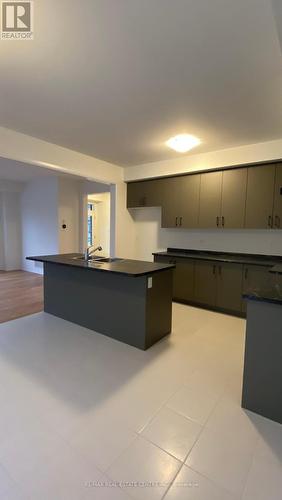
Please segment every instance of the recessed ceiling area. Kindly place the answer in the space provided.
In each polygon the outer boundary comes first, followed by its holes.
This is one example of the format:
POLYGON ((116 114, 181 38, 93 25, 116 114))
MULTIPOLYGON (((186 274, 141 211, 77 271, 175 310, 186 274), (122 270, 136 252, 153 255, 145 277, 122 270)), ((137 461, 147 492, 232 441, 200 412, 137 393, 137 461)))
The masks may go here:
POLYGON ((184 133, 192 134, 201 139, 201 144, 189 154, 200 153, 236 146, 281 138, 282 98, 282 61, 278 33, 281 23, 277 0, 236 0, 85 0, 81 3, 74 0, 35 0, 35 41, 0 41, 1 70, 0 91, 0 125, 123 166, 128 166, 178 157, 178 153, 170 150, 165 143, 169 137, 184 133))
POLYGON ((82 179, 82 178, 59 172, 55 170, 24 163, 0 157, 0 180, 19 182, 27 182, 39 177, 54 176, 62 176, 75 179, 82 179))

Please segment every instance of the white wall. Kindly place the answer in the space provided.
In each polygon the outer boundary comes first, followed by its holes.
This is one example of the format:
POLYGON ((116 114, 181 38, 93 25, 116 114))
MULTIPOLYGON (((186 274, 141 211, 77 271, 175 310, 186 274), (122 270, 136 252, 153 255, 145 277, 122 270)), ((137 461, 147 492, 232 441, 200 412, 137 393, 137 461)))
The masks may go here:
POLYGON ((4 252, 4 230, 3 211, 2 209, 3 205, 2 194, 0 191, 0 271, 4 270, 5 265, 4 252))
POLYGON ((115 220, 116 242, 116 249, 115 256, 123 258, 130 258, 135 259, 136 254, 135 234, 136 230, 133 218, 131 213, 127 210, 126 205, 126 199, 127 187, 125 183, 119 183, 115 186, 116 196, 116 216, 115 220))
POLYGON ((31 272, 42 273, 42 264, 30 261, 26 261, 26 256, 35 255, 40 255, 55 254, 59 253, 58 209, 58 179, 54 177, 39 178, 27 183, 22 191, 21 206, 22 234, 22 268, 31 272))
POLYGON ((69 179, 65 178, 59 178, 58 183, 58 216, 59 238, 59 253, 66 253, 79 252, 80 248, 80 233, 81 235, 80 225, 84 222, 80 218, 81 212, 80 212, 82 197, 81 182, 71 179, 69 179), (63 224, 66 224, 66 229, 63 229, 63 224))
POLYGON ((9 181, 0 181, 0 269, 9 271, 12 270, 16 270, 21 268, 21 235, 20 212, 20 193, 23 185, 20 183, 9 181))
POLYGON ((21 235, 20 212, 20 192, 10 192, 6 191, 1 193, 2 211, 2 227, 3 231, 2 244, 2 264, 5 271, 17 270, 21 269, 21 235))

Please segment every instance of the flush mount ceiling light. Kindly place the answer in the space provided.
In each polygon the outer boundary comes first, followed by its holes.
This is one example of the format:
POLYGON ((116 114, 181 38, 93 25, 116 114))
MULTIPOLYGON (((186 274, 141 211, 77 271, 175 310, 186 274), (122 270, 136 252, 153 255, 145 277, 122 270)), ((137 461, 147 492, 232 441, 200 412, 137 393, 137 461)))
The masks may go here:
POLYGON ((167 146, 176 151, 182 153, 184 153, 199 145, 201 141, 196 137, 192 135, 188 134, 180 134, 176 136, 169 139, 166 143, 167 146))

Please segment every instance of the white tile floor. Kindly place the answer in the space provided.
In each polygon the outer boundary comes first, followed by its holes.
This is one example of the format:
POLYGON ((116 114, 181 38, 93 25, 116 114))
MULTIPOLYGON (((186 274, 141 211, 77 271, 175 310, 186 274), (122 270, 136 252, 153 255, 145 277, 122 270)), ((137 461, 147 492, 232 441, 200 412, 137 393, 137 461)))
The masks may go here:
POLYGON ((54 317, 41 313, 0 325, 0 500, 124 500, 128 499, 207 500, 281 500, 282 494, 282 426, 240 408, 245 324, 243 320, 185 306, 173 304, 173 334, 145 353, 54 317))

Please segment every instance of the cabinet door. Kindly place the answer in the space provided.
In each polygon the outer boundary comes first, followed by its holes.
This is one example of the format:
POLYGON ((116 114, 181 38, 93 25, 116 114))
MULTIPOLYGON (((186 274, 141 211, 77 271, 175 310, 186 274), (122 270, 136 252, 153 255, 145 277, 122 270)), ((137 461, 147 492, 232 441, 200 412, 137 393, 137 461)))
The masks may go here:
POLYGON ((246 190, 247 191, 247 168, 241 168, 239 169, 229 170, 223 171, 222 190, 222 195, 221 220, 222 226, 228 229, 239 228, 243 228, 245 220, 246 190))
POLYGON ((200 261, 195 261, 195 300, 197 303, 209 306, 216 306, 216 266, 213 262, 207 261, 202 261, 198 260, 200 261))
POLYGON ((199 204, 200 186, 200 176, 199 174, 163 179, 163 196, 162 227, 168 228, 173 227, 194 228, 198 227, 199 204))
POLYGON ((173 286, 173 298, 176 300, 193 301, 194 297, 194 264, 193 260, 187 259, 176 259, 176 267, 174 275, 173 286))
POLYGON ((274 198, 273 219, 273 226, 278 229, 282 229, 282 164, 278 164, 276 167, 274 198))
POLYGON ((146 190, 145 189, 145 183, 141 182, 133 182, 127 184, 127 207, 129 208, 133 208, 143 206, 145 206, 146 197, 145 194, 146 190))
POLYGON ((220 222, 221 208, 222 177, 222 172, 211 172, 207 173, 201 174, 200 192, 199 217, 199 228, 213 228, 218 227, 220 222))
POLYGON ((272 226, 273 201, 274 193, 275 169, 275 165, 265 165, 267 166, 253 167, 249 167, 248 170, 247 195, 246 200, 246 207, 245 228, 267 228, 272 226))
MULTIPOLYGON (((265 288, 271 287, 274 279, 274 275, 269 272, 271 266, 246 265, 243 265, 243 293, 248 293, 248 291, 252 291, 259 290, 265 288)), ((246 312, 246 300, 242 300, 242 310, 246 312)))
POLYGON ((182 179, 180 192, 180 201, 179 199, 180 207, 180 226, 184 228, 198 228, 199 209, 200 189, 200 174, 192 175, 184 176, 180 179, 182 179))
POLYGON ((151 207, 154 206, 161 206, 162 202, 162 180, 151 180, 147 181, 141 181, 129 183, 127 185, 127 208, 151 207))
POLYGON ((243 267, 241 264, 225 263, 219 263, 217 266, 218 271, 217 276, 217 294, 216 303, 217 307, 223 308, 232 311, 237 312, 241 312, 242 296, 242 271, 243 267))
POLYGON ((183 188, 183 181, 182 177, 175 177, 163 179, 162 189, 163 187, 163 198, 164 198, 162 210, 162 227, 166 228, 170 228, 180 226, 181 206, 181 195, 183 188))

